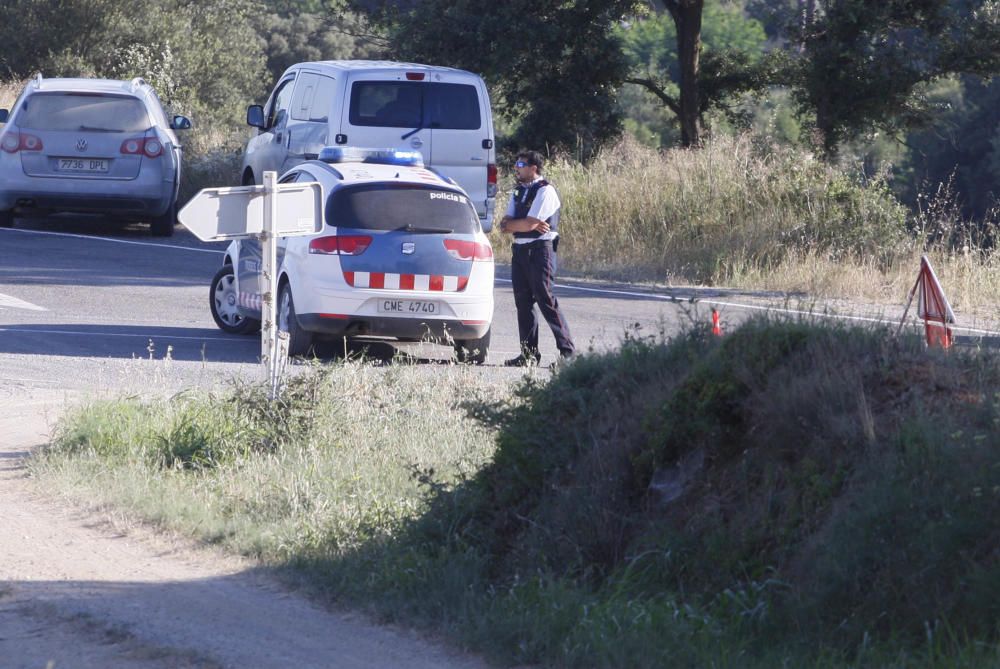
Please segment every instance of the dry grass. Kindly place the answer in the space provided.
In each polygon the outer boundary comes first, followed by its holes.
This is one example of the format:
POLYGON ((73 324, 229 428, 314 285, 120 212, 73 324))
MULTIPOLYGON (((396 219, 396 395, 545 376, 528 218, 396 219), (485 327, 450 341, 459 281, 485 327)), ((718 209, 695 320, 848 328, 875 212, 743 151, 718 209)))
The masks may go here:
MULTIPOLYGON (((952 252, 943 243, 928 247, 909 229, 929 229, 925 211, 918 221, 892 196, 883 180, 866 182, 829 167, 806 153, 760 145, 749 138, 720 137, 701 151, 675 150, 660 153, 627 140, 601 154, 588 167, 562 160, 552 161, 545 174, 558 188, 564 205, 561 225, 560 268, 565 273, 634 281, 683 284, 705 284, 807 293, 818 298, 854 299, 891 304, 902 303, 917 274, 920 255, 928 252, 953 304, 995 312, 1000 291, 1000 257, 992 250, 952 252)), ((499 261, 509 261, 509 241, 496 231, 492 233, 499 261)), ((932 227, 953 228, 958 221, 930 221, 932 227)), ((498 221, 509 195, 509 183, 501 196, 498 221)))
POLYGON ((0 108, 6 109, 10 109, 24 85, 24 82, 6 81, 0 81, 0 108))

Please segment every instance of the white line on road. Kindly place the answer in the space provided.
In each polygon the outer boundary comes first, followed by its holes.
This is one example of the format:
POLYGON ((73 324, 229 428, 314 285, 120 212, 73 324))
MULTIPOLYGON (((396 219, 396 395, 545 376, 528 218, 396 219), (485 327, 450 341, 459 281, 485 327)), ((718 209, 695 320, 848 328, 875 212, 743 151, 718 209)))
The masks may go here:
MULTIPOLYGON (((718 300, 694 298, 694 302, 740 309, 824 318, 836 320, 858 321, 885 324, 893 324, 896 322, 887 319, 806 311, 769 306, 751 305, 718 300)), ((224 250, 204 249, 184 246, 116 239, 112 238, 46 231, 11 229, 0 229, 1 230, 46 235, 62 236, 92 240, 97 240, 123 244, 175 249, 195 252, 221 254, 226 252, 224 250)), ((669 295, 622 290, 602 289, 562 284, 555 284, 556 288, 601 294, 643 298, 674 302, 687 302, 689 298, 679 298, 669 295)), ((1000 332, 956 325, 952 325, 951 329, 984 336, 1000 336, 1000 332)), ((510 279, 495 279, 501 282, 510 283, 510 279)))
MULTIPOLYGON (((881 318, 847 315, 791 309, 762 305, 752 305, 718 300, 699 298, 680 298, 670 295, 620 290, 592 288, 572 285, 554 284, 556 288, 611 295, 634 297, 680 303, 685 302, 701 303, 747 310, 797 315, 837 320, 856 321, 884 324, 897 324, 898 321, 881 318)), ((1000 336, 1000 332, 954 325, 950 325, 950 329, 986 336, 1000 336)), ((495 279, 502 282, 510 283, 510 279, 495 279)), ((910 326, 917 326, 922 324, 912 322, 910 326)))
POLYGON ((48 311, 46 308, 27 302, 18 298, 0 293, 0 309, 11 308, 39 311, 48 311))
MULTIPOLYGON (((109 337, 137 337, 156 340, 220 341, 236 343, 244 340, 235 338, 204 336, 200 337, 168 334, 161 334, 151 335, 147 333, 116 333, 101 331, 81 331, 16 327, 18 328, 0 327, 0 332, 72 335, 94 337, 94 336, 109 337)), ((246 339, 251 343, 258 347, 260 343, 252 339, 246 339)))
POLYGON ((80 234, 47 231, 31 230, 26 230, 14 228, 1 229, 5 232, 17 232, 31 234, 57 236, 109 242, 128 245, 148 246, 158 248, 166 248, 204 253, 223 254, 225 250, 206 249, 184 246, 159 243, 135 241, 80 234))

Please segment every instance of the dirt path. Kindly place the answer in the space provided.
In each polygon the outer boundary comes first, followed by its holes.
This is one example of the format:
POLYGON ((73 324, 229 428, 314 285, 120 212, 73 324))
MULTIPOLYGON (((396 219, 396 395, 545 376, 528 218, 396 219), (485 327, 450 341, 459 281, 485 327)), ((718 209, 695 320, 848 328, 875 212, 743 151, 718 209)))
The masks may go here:
POLYGON ((438 647, 406 631, 376 626, 354 614, 323 611, 297 594, 289 592, 251 564, 138 528, 119 529, 105 518, 86 514, 43 495, 27 477, 20 459, 48 438, 50 427, 67 400, 66 393, 34 388, 3 391, 4 410, 0 416, 0 666, 4 669, 144 669, 237 667, 243 669, 334 667, 485 667, 481 661, 438 647))

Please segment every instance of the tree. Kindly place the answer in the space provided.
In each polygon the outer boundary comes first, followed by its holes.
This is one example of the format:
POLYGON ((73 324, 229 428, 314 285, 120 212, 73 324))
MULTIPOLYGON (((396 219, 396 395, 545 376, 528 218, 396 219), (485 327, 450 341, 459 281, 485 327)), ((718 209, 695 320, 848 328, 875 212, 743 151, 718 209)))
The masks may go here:
MULTIPOLYGON (((759 89, 762 85, 762 76, 772 59, 764 53, 767 37, 761 22, 746 17, 739 7, 710 0, 705 5, 702 13, 701 66, 698 78, 698 124, 703 125, 700 117, 713 107, 732 115, 731 102, 739 98, 739 93, 759 89)), ((652 92, 679 121, 682 117, 678 83, 682 78, 676 24, 666 11, 626 22, 620 31, 626 54, 632 68, 632 74, 626 81, 652 92)), ((682 136, 682 141, 689 146, 697 144, 682 136)))
POLYGON ((928 110, 921 97, 922 86, 945 77, 960 74, 973 74, 988 77, 1000 71, 1000 6, 993 0, 817 0, 815 11, 800 37, 803 49, 794 86, 801 111, 814 114, 820 143, 827 155, 834 155, 839 144, 854 134, 877 128, 895 132, 926 122, 928 110))
POLYGON ((636 6, 635 0, 592 0, 588 2, 567 2, 560 0, 425 0, 421 3, 357 1, 355 6, 388 32, 391 56, 398 59, 454 66, 480 73, 491 87, 494 108, 515 128, 509 144, 549 150, 564 150, 585 158, 620 133, 621 121, 614 104, 615 92, 627 74, 627 65, 613 27, 636 6))

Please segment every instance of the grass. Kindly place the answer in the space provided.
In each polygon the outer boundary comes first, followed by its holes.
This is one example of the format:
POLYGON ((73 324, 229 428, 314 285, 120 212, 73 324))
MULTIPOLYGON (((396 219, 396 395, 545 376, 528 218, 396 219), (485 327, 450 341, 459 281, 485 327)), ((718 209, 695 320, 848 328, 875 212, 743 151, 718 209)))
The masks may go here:
MULTIPOLYGON (((751 137, 721 136, 699 151, 676 149, 661 153, 628 140, 604 151, 588 166, 557 159, 544 172, 558 188, 562 201, 560 272, 591 277, 676 284, 701 284, 807 293, 817 298, 838 298, 902 305, 919 269, 920 255, 929 254, 953 304, 963 313, 996 314, 1000 292, 1000 260, 991 240, 995 238, 998 220, 984 221, 977 227, 958 217, 954 194, 942 189, 926 200, 920 212, 909 212, 895 199, 883 178, 866 179, 831 168, 804 151, 763 145, 751 137)), ((509 261, 509 241, 496 231, 491 234, 498 259, 509 261)), ((497 200, 506 204, 509 189, 497 200)))
POLYGON ((432 629, 505 665, 604 667, 1000 667, 996 642, 1000 595, 1000 480, 995 458, 1000 446, 1000 358, 983 351, 927 352, 918 339, 895 339, 878 330, 756 319, 718 339, 698 326, 673 338, 628 336, 616 352, 587 355, 546 378, 527 376, 514 383, 488 380, 474 369, 340 364, 304 370, 277 406, 267 405, 260 387, 238 385, 218 395, 179 395, 167 404, 126 400, 86 406, 63 421, 54 444, 32 463, 32 473, 59 487, 264 560, 328 595, 388 619, 432 629))
POLYGON ((145 518, 269 561, 282 561, 304 549, 316 537, 336 534, 343 545, 353 546, 420 507, 418 472, 430 471, 445 477, 476 470, 493 450, 489 434, 458 414, 455 407, 460 398, 503 395, 507 387, 481 383, 470 369, 448 366, 431 376, 406 365, 377 371, 367 365, 354 363, 314 369, 294 379, 280 404, 271 407, 262 388, 237 384, 224 393, 185 392, 164 403, 136 399, 97 402, 81 406, 62 423, 53 453, 64 455, 38 462, 38 471, 68 491, 98 489, 85 495, 96 502, 125 506, 145 518), (431 397, 438 398, 428 410, 424 406, 431 397))

